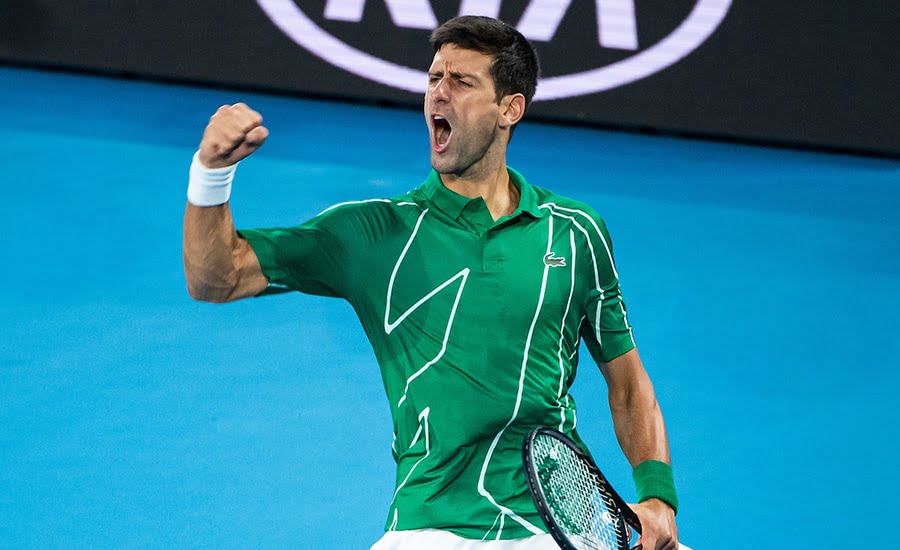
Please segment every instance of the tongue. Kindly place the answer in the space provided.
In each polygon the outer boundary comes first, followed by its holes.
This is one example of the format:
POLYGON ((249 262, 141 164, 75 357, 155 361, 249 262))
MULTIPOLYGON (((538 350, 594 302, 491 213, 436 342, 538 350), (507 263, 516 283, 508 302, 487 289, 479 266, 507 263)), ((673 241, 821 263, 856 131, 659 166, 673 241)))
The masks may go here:
POLYGON ((451 132, 451 129, 448 124, 444 123, 438 123, 435 128, 435 138, 437 145, 441 146, 445 145, 449 140, 451 132))

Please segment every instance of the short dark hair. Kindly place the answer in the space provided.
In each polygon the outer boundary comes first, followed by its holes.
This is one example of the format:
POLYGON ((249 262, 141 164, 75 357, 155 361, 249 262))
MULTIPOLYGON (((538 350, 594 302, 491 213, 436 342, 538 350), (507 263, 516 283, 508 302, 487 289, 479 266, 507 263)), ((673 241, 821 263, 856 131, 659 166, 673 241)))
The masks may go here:
POLYGON ((527 110, 536 91, 539 69, 539 63, 535 49, 521 33, 506 23, 493 18, 481 16, 461 16, 449 20, 432 32, 431 41, 436 53, 444 44, 452 44, 464 49, 473 50, 493 57, 490 72, 495 87, 497 103, 508 94, 523 93, 527 110))

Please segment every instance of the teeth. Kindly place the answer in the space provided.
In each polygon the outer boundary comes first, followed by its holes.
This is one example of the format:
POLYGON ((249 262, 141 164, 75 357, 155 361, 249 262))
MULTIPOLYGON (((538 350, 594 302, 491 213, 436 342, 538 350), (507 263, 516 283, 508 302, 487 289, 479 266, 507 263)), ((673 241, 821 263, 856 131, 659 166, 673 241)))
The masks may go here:
POLYGON ((437 115, 435 115, 434 118, 436 120, 445 120, 445 118, 441 116, 437 115))

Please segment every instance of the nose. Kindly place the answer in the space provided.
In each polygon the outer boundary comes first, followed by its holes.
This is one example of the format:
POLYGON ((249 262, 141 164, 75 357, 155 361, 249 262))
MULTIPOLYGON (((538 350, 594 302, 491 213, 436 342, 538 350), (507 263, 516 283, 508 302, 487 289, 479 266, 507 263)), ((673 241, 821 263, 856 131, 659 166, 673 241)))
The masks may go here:
POLYGON ((447 87, 447 78, 443 77, 432 85, 430 92, 432 100, 436 102, 445 102, 449 101, 449 97, 447 87))

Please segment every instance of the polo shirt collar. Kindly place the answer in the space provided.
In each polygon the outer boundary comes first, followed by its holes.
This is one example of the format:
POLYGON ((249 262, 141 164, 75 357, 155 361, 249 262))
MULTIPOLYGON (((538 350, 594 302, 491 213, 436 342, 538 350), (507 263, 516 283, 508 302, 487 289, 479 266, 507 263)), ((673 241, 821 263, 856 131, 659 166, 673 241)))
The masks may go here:
POLYGON ((519 212, 527 213, 536 218, 542 218, 545 214, 545 210, 540 209, 537 200, 537 194, 532 186, 526 180, 522 174, 510 167, 506 167, 513 183, 520 191, 520 197, 519 204, 516 211, 513 215, 514 216, 519 212))
MULTIPOLYGON (((458 194, 445 187, 441 181, 439 173, 432 169, 432 170, 424 184, 424 190, 427 196, 443 211, 457 220, 468 204, 473 200, 458 194)), ((537 203, 537 194, 533 188, 519 172, 510 167, 506 167, 511 181, 520 191, 519 205, 511 217, 515 217, 520 213, 526 213, 536 218, 542 218, 545 214, 544 210, 540 209, 537 203)))

